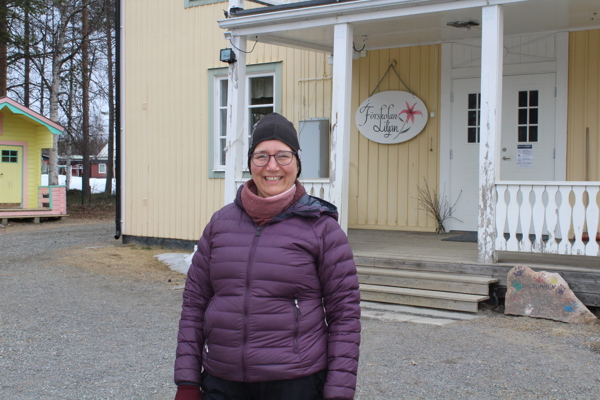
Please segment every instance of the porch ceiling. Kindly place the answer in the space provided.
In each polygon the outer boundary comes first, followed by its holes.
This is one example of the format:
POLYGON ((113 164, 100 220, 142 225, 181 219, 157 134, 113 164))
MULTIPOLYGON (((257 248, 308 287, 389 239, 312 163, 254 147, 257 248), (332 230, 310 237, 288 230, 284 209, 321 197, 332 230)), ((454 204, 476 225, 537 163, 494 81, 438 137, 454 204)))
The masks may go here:
POLYGON ((476 0, 419 0, 415 1, 381 0, 356 0, 322 5, 315 5, 291 9, 282 9, 270 7, 262 12, 260 8, 242 12, 239 16, 219 21, 220 26, 237 36, 247 35, 249 42, 255 41, 293 47, 329 52, 333 50, 333 25, 340 23, 351 23, 354 27, 354 45, 357 50, 371 50, 420 44, 437 43, 481 37, 481 26, 468 29, 450 27, 446 23, 458 21, 474 21, 481 24, 481 7, 490 4, 503 4, 505 9, 504 28, 505 35, 566 30, 600 29, 600 2, 596 0, 508 0, 504 1, 476 0))

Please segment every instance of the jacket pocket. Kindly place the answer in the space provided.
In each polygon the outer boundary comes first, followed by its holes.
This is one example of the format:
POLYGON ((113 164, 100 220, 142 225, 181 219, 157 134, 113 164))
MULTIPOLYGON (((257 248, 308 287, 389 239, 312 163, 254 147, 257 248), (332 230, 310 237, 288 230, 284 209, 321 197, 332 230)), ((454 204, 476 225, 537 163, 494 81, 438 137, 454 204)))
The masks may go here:
POLYGON ((299 347, 298 343, 299 329, 301 313, 298 298, 296 297, 293 298, 294 314, 295 320, 293 336, 293 349, 295 353, 299 353, 299 347))
POLYGON ((212 297, 208 303, 206 309, 205 307, 204 316, 204 323, 203 330, 206 341, 207 340, 212 329, 212 326, 213 322, 211 317, 210 316, 211 308, 214 302, 215 297, 212 297))

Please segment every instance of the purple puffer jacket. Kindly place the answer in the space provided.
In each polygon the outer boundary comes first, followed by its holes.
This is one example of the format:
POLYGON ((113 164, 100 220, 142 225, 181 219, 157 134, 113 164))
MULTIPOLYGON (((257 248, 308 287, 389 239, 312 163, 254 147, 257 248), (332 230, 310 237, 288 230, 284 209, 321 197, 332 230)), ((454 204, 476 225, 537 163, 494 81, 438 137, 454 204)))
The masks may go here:
POLYGON ((257 382, 298 378, 329 368, 324 391, 324 399, 354 399, 360 340, 360 299, 354 259, 345 234, 337 222, 336 207, 322 200, 306 195, 268 224, 259 228, 244 210, 239 191, 236 200, 215 213, 200 240, 189 271, 184 293, 175 366, 175 383, 201 383, 201 366, 212 375, 229 380, 243 382, 257 382))

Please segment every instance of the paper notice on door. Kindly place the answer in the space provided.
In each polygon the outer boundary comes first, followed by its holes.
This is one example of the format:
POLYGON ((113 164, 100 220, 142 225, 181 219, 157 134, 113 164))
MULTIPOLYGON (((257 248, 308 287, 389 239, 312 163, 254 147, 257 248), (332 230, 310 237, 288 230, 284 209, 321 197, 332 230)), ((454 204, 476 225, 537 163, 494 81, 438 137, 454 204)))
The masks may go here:
POLYGON ((532 145, 518 145, 517 160, 517 168, 532 168, 533 156, 532 145))

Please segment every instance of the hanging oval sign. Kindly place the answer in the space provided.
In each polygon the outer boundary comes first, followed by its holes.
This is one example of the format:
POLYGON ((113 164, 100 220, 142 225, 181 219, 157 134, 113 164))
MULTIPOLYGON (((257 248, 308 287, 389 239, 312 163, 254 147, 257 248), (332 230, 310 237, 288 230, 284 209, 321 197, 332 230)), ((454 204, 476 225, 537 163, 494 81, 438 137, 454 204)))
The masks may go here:
POLYGON ((393 144, 405 142, 418 135, 425 127, 428 117, 428 112, 422 100, 410 93, 401 91, 384 91, 372 95, 363 102, 356 111, 355 122, 360 132, 370 140, 384 144, 393 144))

